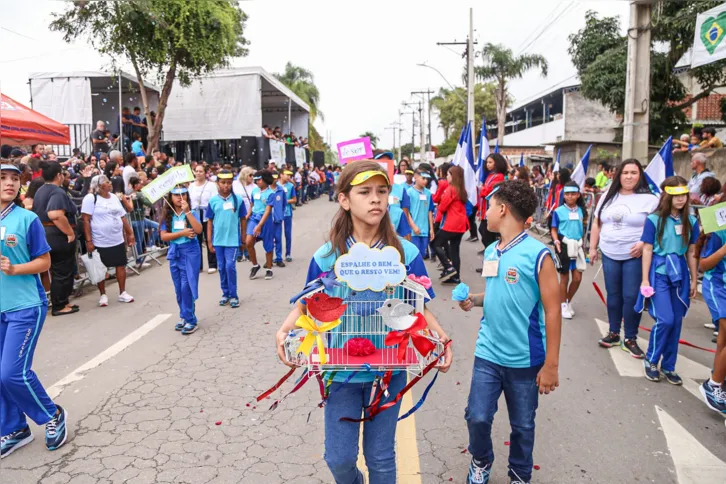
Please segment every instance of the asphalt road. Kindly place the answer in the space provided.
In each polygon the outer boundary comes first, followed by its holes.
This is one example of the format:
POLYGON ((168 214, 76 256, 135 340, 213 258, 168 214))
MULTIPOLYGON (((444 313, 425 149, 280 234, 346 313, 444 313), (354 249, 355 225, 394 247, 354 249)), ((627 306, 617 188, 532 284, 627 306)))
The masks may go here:
MULTIPOLYGON (((309 384, 274 410, 245 405, 286 373, 274 353, 274 333, 289 309, 288 298, 301 289, 311 254, 322 244, 336 205, 321 199, 295 211, 293 262, 283 269, 276 269, 274 280, 247 280, 248 264, 238 264, 241 308, 219 307, 219 276, 202 273, 197 308, 201 329, 187 338, 174 331, 177 310, 168 268, 155 266, 128 280, 128 290, 137 300, 128 306, 115 302, 116 285, 109 287, 110 306, 98 309, 95 289, 76 301, 83 310, 75 315, 48 319, 35 357, 34 370, 69 413, 71 433, 69 444, 55 452, 48 452, 42 443, 43 429, 33 426, 37 441, 0 462, 0 483, 52 483, 329 483, 333 481, 323 460, 322 410, 314 408, 320 398, 315 384, 309 384)), ((534 483, 609 483, 630 482, 677 483, 726 482, 726 430, 723 417, 709 409, 692 393, 707 376, 713 358, 709 352, 682 347, 678 367, 687 378, 684 388, 644 380, 640 364, 618 349, 605 350, 596 346, 602 330, 595 319, 606 320, 605 308, 590 285, 596 270, 589 269, 574 303, 578 315, 564 324, 559 390, 541 398, 537 418, 534 483)), ((436 298, 430 306, 454 340, 455 362, 449 374, 441 375, 421 410, 398 426, 399 483, 422 483, 463 482, 470 456, 464 452, 468 439, 464 416, 480 314, 459 312, 448 288, 435 283, 436 298)), ((509 427, 503 398, 494 425, 495 462, 492 483, 505 483, 509 427)), ((696 301, 685 323, 682 338, 711 349, 711 333, 702 326, 710 319, 704 303, 696 301)), ((475 253, 481 244, 463 242, 463 279, 475 290, 482 282, 475 270, 481 262, 475 253)), ((429 378, 415 387, 403 407, 417 401, 429 378)))

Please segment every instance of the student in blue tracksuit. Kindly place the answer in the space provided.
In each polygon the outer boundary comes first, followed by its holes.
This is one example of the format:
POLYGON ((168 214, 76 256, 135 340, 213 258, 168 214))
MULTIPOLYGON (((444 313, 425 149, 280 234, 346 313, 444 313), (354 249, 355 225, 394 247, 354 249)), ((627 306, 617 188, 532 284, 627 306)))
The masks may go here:
POLYGON ((483 484, 488 483, 495 455, 491 435, 493 421, 501 394, 505 395, 512 433, 509 451, 509 477, 512 483, 529 483, 532 475, 535 437, 535 416, 538 405, 538 394, 549 394, 559 386, 558 372, 561 331, 561 309, 556 270, 550 251, 544 244, 527 234, 525 223, 537 208, 537 197, 525 180, 503 182, 489 195, 486 217, 490 231, 501 234, 501 240, 487 247, 484 256, 483 275, 486 279, 486 293, 472 294, 459 305, 465 312, 476 306, 483 307, 483 315, 476 344, 474 368, 465 416, 469 433, 469 452, 472 456, 466 484, 483 484))
POLYGON ((166 203, 163 210, 160 231, 161 240, 169 243, 167 259, 175 289, 176 297, 180 310, 180 321, 175 325, 175 329, 185 335, 191 334, 197 330, 197 319, 195 313, 195 302, 198 298, 199 269, 201 262, 201 250, 196 237, 202 233, 202 224, 190 209, 191 203, 187 188, 183 186, 176 186, 166 197, 166 203))
POLYGON ((652 297, 648 311, 655 322, 650 335, 650 339, 644 362, 645 377, 652 381, 659 381, 661 372, 669 383, 681 386, 682 380, 675 370, 682 323, 690 305, 690 299, 695 296, 697 287, 697 263, 695 255, 695 244, 700 233, 696 218, 690 214, 688 182, 680 176, 666 178, 661 187, 663 191, 657 211, 647 217, 641 240, 644 244, 642 259, 642 275, 641 292, 635 310, 642 313, 645 297, 652 297))
POLYGON ((273 262, 274 234, 272 228, 272 205, 269 200, 273 192, 270 188, 274 181, 272 173, 267 170, 261 170, 254 173, 253 180, 257 186, 251 190, 253 202, 252 213, 247 222, 247 246, 253 266, 250 272, 249 278, 254 280, 261 267, 258 262, 255 246, 256 242, 261 239, 266 256, 265 263, 266 274, 265 279, 272 279, 273 275, 272 268, 273 262))
MULTIPOLYGON (((388 210, 391 221, 397 234, 407 240, 411 241, 411 227, 410 202, 407 190, 408 186, 401 183, 391 185, 391 191, 388 202, 388 210)), ((382 152, 375 155, 373 159, 393 160, 393 152, 382 152)))
POLYGON ((232 308, 239 308, 239 299, 237 291, 237 280, 236 259, 242 239, 242 228, 247 213, 242 198, 233 193, 232 187, 233 179, 233 173, 228 170, 220 170, 217 175, 218 194, 211 198, 207 209, 208 227, 207 239, 211 245, 210 251, 216 253, 218 262, 218 269, 223 296, 219 303, 221 307, 229 303, 232 308))
POLYGON ((48 303, 39 275, 50 268, 50 247, 46 240, 45 231, 37 215, 23 208, 19 196, 21 171, 14 165, 0 164, 0 458, 4 458, 34 440, 27 422, 27 416, 37 424, 46 426, 45 446, 50 450, 56 450, 67 441, 67 412, 53 402, 31 368, 37 343, 47 315, 48 303))
POLYGON ((274 256, 273 263, 279 267, 285 267, 282 256, 282 240, 284 216, 285 207, 287 204, 285 190, 279 182, 279 174, 273 171, 273 183, 269 186, 273 193, 268 199, 272 206, 272 211, 271 215, 272 223, 271 228, 273 236, 274 252, 274 256))
POLYGON ((297 203, 297 192, 295 188, 295 184, 292 181, 293 172, 285 170, 282 174, 281 180, 283 184, 282 187, 285 193, 286 198, 286 202, 284 210, 284 219, 285 251, 285 259, 287 263, 292 261, 291 255, 292 239, 293 206, 297 203))
POLYGON ((426 256, 428 246, 434 235, 433 226, 433 219, 434 205, 431 192, 426 187, 431 174, 421 170, 416 170, 414 178, 414 185, 406 190, 410 203, 410 211, 412 222, 411 229, 413 233, 410 240, 418 247, 422 257, 426 256))

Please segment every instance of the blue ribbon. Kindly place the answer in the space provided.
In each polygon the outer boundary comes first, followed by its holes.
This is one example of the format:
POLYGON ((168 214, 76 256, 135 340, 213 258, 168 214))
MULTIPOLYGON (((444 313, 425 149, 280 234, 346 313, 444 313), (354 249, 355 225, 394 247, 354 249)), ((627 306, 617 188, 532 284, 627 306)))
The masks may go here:
POLYGON ((407 412, 402 416, 398 418, 399 421, 404 419, 408 417, 414 413, 422 406, 425 401, 427 397, 429 392, 435 383, 439 373, 439 371, 437 371, 432 380, 426 388, 422 395, 421 399, 407 412))

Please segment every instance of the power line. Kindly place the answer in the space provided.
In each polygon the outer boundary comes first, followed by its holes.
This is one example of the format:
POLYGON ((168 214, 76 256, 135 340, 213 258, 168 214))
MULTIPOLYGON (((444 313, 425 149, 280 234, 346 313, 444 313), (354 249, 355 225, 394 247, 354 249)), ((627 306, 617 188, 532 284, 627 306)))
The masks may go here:
POLYGON ((559 8, 566 0, 560 0, 560 1, 538 26, 530 32, 526 39, 524 39, 517 49, 518 51, 522 51, 523 46, 527 44, 531 40, 532 36, 536 34, 539 30, 546 27, 548 23, 555 13, 559 8))
POLYGON ((533 39, 529 43, 521 52, 523 54, 548 30, 552 27, 565 15, 571 13, 577 8, 579 8, 579 4, 578 4, 573 1, 551 22, 533 39))
POLYGON ((5 27, 1 27, 0 25, 0 30, 4 30, 11 33, 30 40, 36 41, 37 40, 33 38, 15 31, 7 28, 5 27))

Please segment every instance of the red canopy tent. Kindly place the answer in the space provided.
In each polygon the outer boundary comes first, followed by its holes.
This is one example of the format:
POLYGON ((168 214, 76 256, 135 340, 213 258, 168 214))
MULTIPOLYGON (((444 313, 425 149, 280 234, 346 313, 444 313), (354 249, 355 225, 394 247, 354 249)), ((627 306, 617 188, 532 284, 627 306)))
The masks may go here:
POLYGON ((27 107, 4 95, 0 95, 0 144, 30 145, 40 143, 63 145, 70 145, 70 131, 68 126, 57 122, 27 107))

